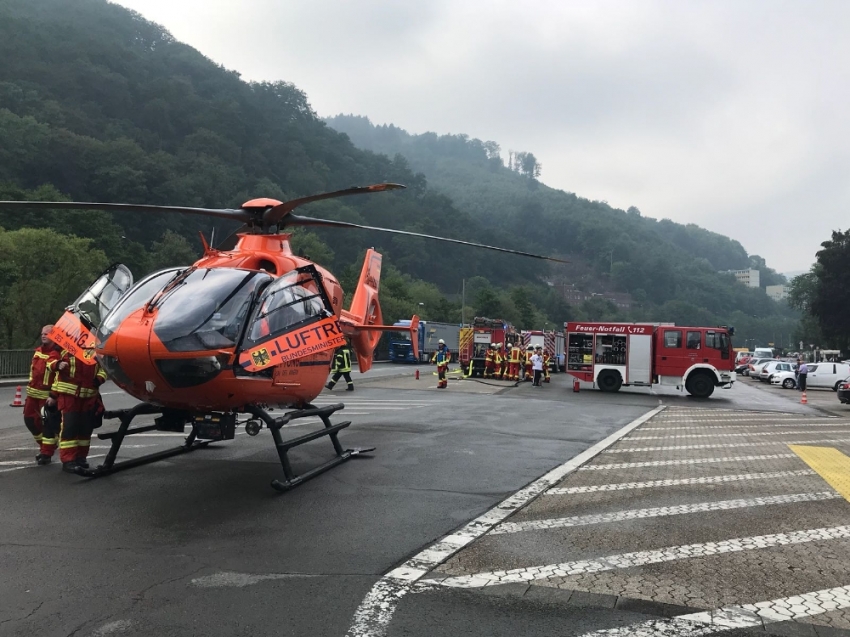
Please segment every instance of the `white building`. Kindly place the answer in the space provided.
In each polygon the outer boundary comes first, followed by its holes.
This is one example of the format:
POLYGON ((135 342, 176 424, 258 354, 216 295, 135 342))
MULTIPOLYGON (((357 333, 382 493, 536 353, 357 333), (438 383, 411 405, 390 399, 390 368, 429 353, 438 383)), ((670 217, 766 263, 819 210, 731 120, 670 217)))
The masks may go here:
POLYGON ((750 268, 743 270, 734 270, 729 272, 734 274, 737 280, 748 287, 757 288, 760 286, 760 271, 755 269, 750 268))
POLYGON ((780 301, 788 298, 789 286, 785 285, 773 285, 771 286, 766 286, 766 292, 769 297, 776 301, 780 301))

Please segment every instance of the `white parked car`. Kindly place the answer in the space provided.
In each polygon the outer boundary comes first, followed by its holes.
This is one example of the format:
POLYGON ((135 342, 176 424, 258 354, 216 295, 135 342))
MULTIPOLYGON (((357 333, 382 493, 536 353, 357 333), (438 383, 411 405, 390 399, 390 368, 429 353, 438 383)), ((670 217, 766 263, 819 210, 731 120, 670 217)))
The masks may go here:
POLYGON ((808 364, 807 387, 819 387, 828 388, 837 391, 839 384, 850 375, 850 365, 842 363, 816 363, 818 364, 808 364))
POLYGON ((758 381, 762 366, 770 362, 774 362, 774 359, 752 359, 749 364, 748 369, 745 373, 745 375, 749 375, 751 379, 758 381))
POLYGON ((759 376, 759 379, 764 382, 771 382, 773 375, 779 372, 794 372, 794 366, 792 363, 783 361, 771 361, 762 366, 759 376))
POLYGON ((779 385, 786 389, 795 389, 797 384, 796 373, 793 371, 782 371, 773 374, 770 380, 771 385, 779 385))

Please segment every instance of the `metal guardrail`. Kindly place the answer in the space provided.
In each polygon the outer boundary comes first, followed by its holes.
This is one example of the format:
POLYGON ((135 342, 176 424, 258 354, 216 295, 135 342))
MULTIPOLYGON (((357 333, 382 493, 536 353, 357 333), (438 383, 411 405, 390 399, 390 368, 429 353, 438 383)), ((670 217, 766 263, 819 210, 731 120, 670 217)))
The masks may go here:
POLYGON ((0 378, 24 378, 28 377, 33 354, 33 350, 27 349, 25 350, 0 350, 0 378))

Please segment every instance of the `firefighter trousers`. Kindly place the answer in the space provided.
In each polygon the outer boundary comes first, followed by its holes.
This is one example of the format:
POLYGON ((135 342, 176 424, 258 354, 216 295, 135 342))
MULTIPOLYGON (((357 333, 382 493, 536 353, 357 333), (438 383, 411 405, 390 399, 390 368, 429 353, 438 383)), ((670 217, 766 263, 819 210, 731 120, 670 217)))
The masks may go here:
POLYGON ((61 415, 61 425, 59 439, 59 456, 62 464, 79 460, 85 460, 89 452, 91 438, 93 430, 102 423, 102 415, 97 414, 100 405, 98 397, 82 399, 71 396, 59 395, 58 404, 61 415))
POLYGON ((494 378, 496 368, 494 363, 490 362, 485 365, 484 378, 494 378))
POLYGON ((41 414, 41 407, 47 402, 43 399, 28 397, 25 400, 23 413, 24 423, 38 445, 42 445, 43 437, 43 424, 41 414))
POLYGON ((447 382, 446 373, 449 365, 437 365, 438 379, 438 388, 447 388, 447 382))
POLYGON ((519 374, 520 364, 517 362, 510 362, 508 370, 507 375, 505 379, 510 380, 517 381, 519 378, 519 374))
POLYGON ((333 376, 328 384, 328 388, 333 388, 334 385, 339 381, 340 377, 344 377, 348 387, 353 389, 354 385, 349 371, 343 372, 338 371, 333 374, 333 376))

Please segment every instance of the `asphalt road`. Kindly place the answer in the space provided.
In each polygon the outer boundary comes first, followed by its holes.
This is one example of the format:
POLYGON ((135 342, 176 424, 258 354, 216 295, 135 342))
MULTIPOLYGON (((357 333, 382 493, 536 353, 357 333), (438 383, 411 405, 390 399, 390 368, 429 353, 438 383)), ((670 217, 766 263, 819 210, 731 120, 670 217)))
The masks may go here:
MULTIPOLYGON (((452 381, 447 391, 436 390, 424 366, 422 379, 390 377, 359 384, 355 393, 322 394, 318 403, 347 402, 340 416, 354 423, 339 436, 345 446, 378 448, 373 454, 350 461, 285 495, 271 490, 269 480, 282 474, 267 431, 254 438, 239 434, 234 441, 94 481, 60 473, 58 466, 36 467, 28 463, 35 454, 18 409, 7 407, 13 390, 0 389, 0 605, 0 634, 9 635, 346 635, 369 593, 386 573, 545 474, 659 405, 722 414, 724 409, 817 413, 810 408, 746 387, 720 392, 710 401, 694 401, 671 392, 625 391, 613 396, 587 391, 574 395, 562 375, 542 389, 452 381)), ((496 586, 483 591, 439 587, 406 597, 386 625, 388 635, 488 634, 569 635, 645 620, 658 610, 625 605, 618 608, 579 603, 581 595, 566 599, 536 585, 531 595, 496 586)), ((319 440, 292 452, 296 471, 329 458, 330 443, 319 440)), ((127 439, 128 456, 173 446, 179 436, 141 435, 127 439)), ((129 406, 131 399, 108 385, 104 391, 108 409, 129 406)), ((519 552, 506 563, 528 560, 519 552)), ((107 451, 95 440, 92 454, 107 451)))

